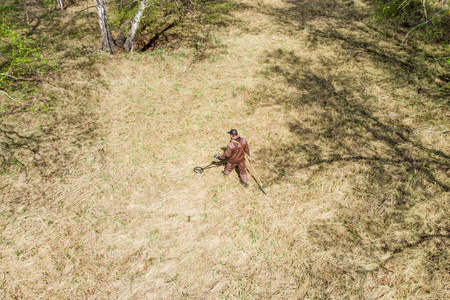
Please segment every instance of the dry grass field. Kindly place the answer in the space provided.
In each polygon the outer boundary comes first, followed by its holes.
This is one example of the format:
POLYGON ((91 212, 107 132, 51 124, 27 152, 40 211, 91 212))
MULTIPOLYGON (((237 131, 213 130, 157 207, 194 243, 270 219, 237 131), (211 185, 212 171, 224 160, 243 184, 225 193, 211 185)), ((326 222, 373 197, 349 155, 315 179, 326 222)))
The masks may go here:
POLYGON ((99 47, 96 17, 74 17, 80 8, 69 7, 59 21, 48 21, 48 42, 61 59, 61 72, 42 82, 49 94, 40 101, 57 102, 46 112, 2 114, 0 140, 12 146, 2 150, 0 194, 0 298, 15 299, 450 299, 450 152, 449 91, 436 85, 448 77, 448 70, 433 70, 414 49, 435 53, 446 50, 411 42, 401 45, 405 32, 373 21, 368 1, 234 0, 231 12, 219 24, 150 52, 109 55, 81 51, 87 47, 99 47), (234 127, 249 141, 252 160, 268 195, 263 194, 254 179, 245 190, 234 171, 227 178, 221 175, 222 167, 211 168, 198 175, 192 168, 211 164, 215 153, 221 154, 230 137, 225 132, 234 127), (77 21, 82 29, 68 33, 60 29, 77 21))

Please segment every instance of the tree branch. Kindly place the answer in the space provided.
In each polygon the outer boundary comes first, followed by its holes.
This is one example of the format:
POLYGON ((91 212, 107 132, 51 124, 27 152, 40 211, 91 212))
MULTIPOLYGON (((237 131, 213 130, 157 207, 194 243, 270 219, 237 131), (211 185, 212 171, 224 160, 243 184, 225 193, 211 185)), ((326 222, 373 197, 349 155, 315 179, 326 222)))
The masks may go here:
POLYGON ((90 8, 92 8, 96 7, 95 4, 94 6, 90 6, 83 9, 79 11, 76 11, 76 13, 80 13, 90 8))
POLYGON ((10 96, 9 94, 2 90, 0 90, 0 92, 5 94, 6 96, 12 100, 17 101, 18 101, 18 100, 10 96))
POLYGON ((13 78, 17 80, 31 81, 35 81, 32 79, 28 79, 24 78, 16 77, 7 73, 0 73, 1 76, 7 76, 13 78))
POLYGON ((403 45, 404 42, 411 32, 417 28, 426 24, 433 20, 435 17, 444 12, 450 9, 450 8, 446 8, 444 9, 443 9, 437 13, 430 19, 425 22, 422 23, 417 25, 410 30, 406 35, 402 41, 401 45, 403 45))

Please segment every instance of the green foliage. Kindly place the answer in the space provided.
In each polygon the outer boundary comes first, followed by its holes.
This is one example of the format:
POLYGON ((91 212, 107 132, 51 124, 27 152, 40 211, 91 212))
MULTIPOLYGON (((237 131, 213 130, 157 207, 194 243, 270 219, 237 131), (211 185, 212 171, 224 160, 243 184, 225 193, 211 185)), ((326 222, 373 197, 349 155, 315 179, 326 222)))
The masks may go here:
POLYGON ((131 21, 135 14, 138 7, 139 6, 137 1, 123 1, 119 2, 116 2, 111 6, 113 14, 110 16, 109 21, 110 25, 114 28, 118 29, 124 24, 131 22, 131 21))
POLYGON ((0 5, 0 15, 3 15, 8 12, 18 11, 18 7, 16 5, 10 4, 6 4, 4 5, 0 5))
MULTIPOLYGON (((30 71, 30 65, 40 58, 39 49, 34 42, 23 36, 19 30, 14 30, 11 23, 2 23, 0 26, 0 37, 2 41, 0 46, 0 50, 2 54, 2 72, 19 76, 26 76, 30 71)), ((0 83, 4 82, 5 76, 1 76, 0 83)))
POLYGON ((0 89, 9 92, 16 91, 23 95, 32 93, 37 90, 36 86, 32 83, 32 78, 39 74, 42 74, 50 68, 53 68, 48 59, 43 57, 40 45, 26 36, 27 31, 16 27, 12 23, 7 21, 3 14, 0 18, 1 22, 0 27, 0 89))
MULTIPOLYGON (((188 0, 175 1, 163 0, 158 0, 150 1, 139 24, 138 35, 143 35, 154 36, 170 24, 178 26, 198 24, 210 24, 218 21, 222 15, 227 14, 231 8, 231 3, 224 1, 188 0)), ((110 23, 113 28, 121 32, 125 37, 128 33, 129 27, 140 6, 139 1, 128 0, 116 1, 111 8, 113 13, 110 17, 110 23)))
POLYGON ((56 1, 52 0, 40 0, 39 2, 42 7, 48 11, 54 9, 56 6, 56 1))
POLYGON ((420 1, 422 0, 375 0, 376 13, 375 17, 380 21, 388 19, 398 23, 398 25, 407 29, 414 29, 415 36, 425 42, 446 42, 450 39, 446 34, 450 22, 449 17, 450 8, 448 4, 444 4, 440 1, 434 0, 420 1))
POLYGON ((395 0, 376 0, 378 12, 377 18, 382 19, 387 18, 409 19, 419 10, 422 8, 422 2, 415 0, 411 1, 395 0))
POLYGON ((203 19, 209 23, 213 23, 218 21, 222 15, 225 15, 229 13, 232 8, 232 4, 230 2, 226 2, 220 3, 214 2, 204 1, 204 10, 203 19))

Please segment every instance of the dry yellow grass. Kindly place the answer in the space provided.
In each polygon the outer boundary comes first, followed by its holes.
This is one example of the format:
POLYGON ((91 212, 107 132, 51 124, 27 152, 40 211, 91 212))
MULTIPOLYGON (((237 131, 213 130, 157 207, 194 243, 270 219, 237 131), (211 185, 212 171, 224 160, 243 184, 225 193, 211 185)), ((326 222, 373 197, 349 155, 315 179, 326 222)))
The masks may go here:
POLYGON ((248 1, 237 1, 226 26, 217 28, 205 39, 202 60, 193 48, 163 49, 148 53, 120 54, 98 63, 100 87, 85 78, 82 71, 73 74, 72 81, 78 89, 66 87, 75 99, 84 99, 83 107, 73 108, 69 97, 63 100, 68 111, 61 118, 73 118, 83 124, 70 123, 61 136, 68 137, 50 145, 61 145, 60 153, 71 152, 70 161, 55 160, 56 176, 21 175, 13 172, 2 174, 0 294, 2 298, 201 299, 443 299, 450 297, 449 246, 449 146, 448 135, 415 130, 422 127, 449 128, 448 111, 439 98, 417 92, 417 82, 424 83, 401 69, 401 62, 411 58, 390 39, 381 40, 378 32, 366 26, 365 3, 360 1, 248 1), (268 195, 263 195, 254 181, 244 190, 235 172, 224 178, 217 167, 195 175, 192 167, 208 165, 228 142, 227 130, 237 128, 249 141, 254 162, 268 195), (76 94, 82 85, 86 93, 76 94))

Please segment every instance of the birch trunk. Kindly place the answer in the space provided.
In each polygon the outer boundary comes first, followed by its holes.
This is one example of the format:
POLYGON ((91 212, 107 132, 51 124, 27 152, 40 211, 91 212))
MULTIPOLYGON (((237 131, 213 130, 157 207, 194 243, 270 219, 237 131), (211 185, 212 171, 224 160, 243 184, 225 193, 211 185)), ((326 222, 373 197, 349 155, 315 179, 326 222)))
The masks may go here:
POLYGON ((116 48, 114 39, 108 27, 107 22, 106 4, 105 0, 95 0, 101 34, 101 41, 102 45, 101 48, 102 50, 110 53, 114 53, 116 52, 116 48))
POLYGON ((26 2, 24 0, 23 5, 22 3, 25 13, 26 17, 27 25, 30 25, 30 20, 27 8, 26 2))
POLYGON ((128 51, 132 52, 134 44, 134 42, 137 30, 143 14, 148 5, 149 0, 141 0, 140 2, 140 6, 135 16, 130 28, 130 33, 124 44, 124 48, 128 51))
POLYGON ((56 0, 56 3, 59 9, 64 10, 64 5, 63 0, 56 0))

